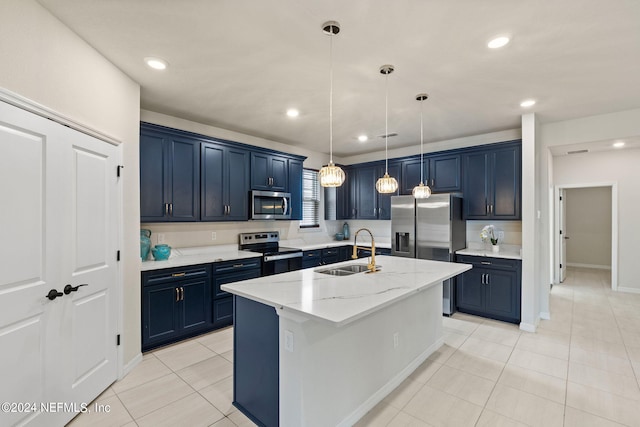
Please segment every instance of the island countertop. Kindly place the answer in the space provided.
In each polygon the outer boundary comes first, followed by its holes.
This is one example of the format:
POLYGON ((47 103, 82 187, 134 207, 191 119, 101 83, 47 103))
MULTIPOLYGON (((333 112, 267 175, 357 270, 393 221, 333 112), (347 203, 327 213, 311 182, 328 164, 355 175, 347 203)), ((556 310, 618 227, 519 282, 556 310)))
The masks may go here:
POLYGON ((346 276, 336 276, 319 273, 320 270, 337 268, 346 265, 366 263, 366 259, 349 261, 233 283, 222 285, 224 291, 274 307, 280 315, 299 315, 342 326, 429 287, 439 284, 443 281, 471 269, 471 265, 389 256, 376 256, 376 264, 382 268, 376 273, 358 273, 346 276))

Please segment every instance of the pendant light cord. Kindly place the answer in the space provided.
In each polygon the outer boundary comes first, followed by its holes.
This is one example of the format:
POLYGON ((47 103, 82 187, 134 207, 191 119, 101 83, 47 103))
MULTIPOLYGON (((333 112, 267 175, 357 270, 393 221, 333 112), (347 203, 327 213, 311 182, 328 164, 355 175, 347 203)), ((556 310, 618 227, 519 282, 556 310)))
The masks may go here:
POLYGON ((388 175, 388 79, 389 71, 385 75, 385 175, 388 175))
POLYGON ((333 29, 330 38, 330 103, 329 107, 330 111, 329 110, 330 126, 330 164, 333 164, 332 156, 333 134, 333 106, 332 108, 333 100, 333 62, 332 49, 333 35, 333 29))
POLYGON ((424 100, 421 100, 420 125, 420 132, 421 146, 420 144, 421 150, 421 159, 420 166, 421 178, 420 182, 422 185, 423 181, 423 104, 424 100))

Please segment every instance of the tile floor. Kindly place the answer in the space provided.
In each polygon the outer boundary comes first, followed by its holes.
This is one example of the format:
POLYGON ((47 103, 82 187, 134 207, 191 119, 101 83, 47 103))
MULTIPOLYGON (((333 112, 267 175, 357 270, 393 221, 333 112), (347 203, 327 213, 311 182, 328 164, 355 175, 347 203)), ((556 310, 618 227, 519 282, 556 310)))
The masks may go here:
MULTIPOLYGON (((571 268, 564 284, 555 286, 550 293, 552 320, 542 320, 536 333, 521 332, 517 326, 457 313, 451 318, 444 318, 446 344, 435 353, 393 392, 358 422, 357 426, 484 426, 489 427, 512 426, 640 426, 640 295, 611 292, 609 271, 571 268)), ((69 426, 212 426, 219 427, 250 426, 254 425, 232 406, 232 328, 226 329, 145 354, 142 362, 126 378, 114 384, 95 401, 112 407, 109 414, 80 414, 69 426)))

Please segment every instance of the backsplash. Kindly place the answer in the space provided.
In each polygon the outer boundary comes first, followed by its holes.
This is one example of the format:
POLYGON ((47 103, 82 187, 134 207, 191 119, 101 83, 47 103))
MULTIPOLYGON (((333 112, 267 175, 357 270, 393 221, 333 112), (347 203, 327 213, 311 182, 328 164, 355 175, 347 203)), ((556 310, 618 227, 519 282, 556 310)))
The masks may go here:
POLYGON ((499 244, 522 245, 522 225, 521 221, 507 221, 485 220, 467 220, 467 247, 471 243, 482 243, 482 240, 480 236, 483 227, 490 224, 494 225, 496 232, 503 231, 504 233, 504 240, 500 239, 499 244))

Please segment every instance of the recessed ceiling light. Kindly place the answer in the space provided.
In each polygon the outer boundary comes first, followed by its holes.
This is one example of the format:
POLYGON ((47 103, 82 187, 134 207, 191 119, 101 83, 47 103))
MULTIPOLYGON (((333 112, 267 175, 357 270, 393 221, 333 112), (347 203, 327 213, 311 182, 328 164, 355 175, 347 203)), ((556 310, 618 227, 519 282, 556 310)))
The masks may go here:
POLYGON ((299 116, 299 111, 296 109, 288 109, 286 113, 288 117, 294 118, 299 116))
POLYGON ((168 64, 166 61, 160 58, 154 57, 146 57, 144 60, 147 65, 152 68, 158 70, 163 70, 167 68, 168 64))
POLYGON ((525 100, 520 103, 520 106, 526 108, 530 107, 536 104, 536 101, 532 99, 527 99, 529 100, 525 100))
POLYGON ((625 142, 623 141, 618 141, 613 144, 613 147, 617 148, 621 148, 625 146, 625 142))
POLYGON ((366 135, 359 135, 358 138, 359 141, 362 142, 366 142, 368 140, 368 136, 366 135))
POLYGON ((500 48, 504 46, 509 43, 510 40, 509 37, 504 36, 500 36, 493 39, 488 42, 487 46, 492 49, 495 49, 500 48))

